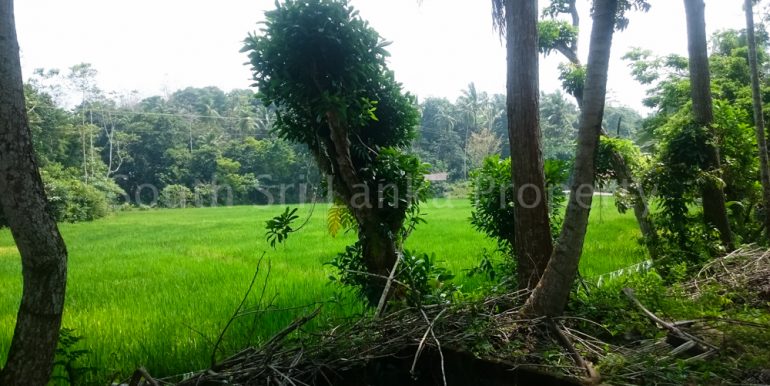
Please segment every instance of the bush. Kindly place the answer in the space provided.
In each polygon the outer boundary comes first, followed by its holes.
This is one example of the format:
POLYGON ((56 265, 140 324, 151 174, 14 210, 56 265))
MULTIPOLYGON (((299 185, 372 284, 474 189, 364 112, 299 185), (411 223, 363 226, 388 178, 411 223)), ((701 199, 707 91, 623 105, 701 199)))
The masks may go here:
MULTIPOLYGON (((437 265, 435 255, 429 255, 425 253, 417 253, 405 250, 402 255, 395 278, 396 282, 393 292, 393 299, 406 302, 407 305, 432 304, 447 301, 455 288, 449 283, 455 276, 446 269, 437 265)), ((362 258, 361 244, 357 242, 345 248, 345 252, 340 253, 331 261, 326 264, 334 268, 336 272, 328 278, 333 281, 355 289, 362 298, 379 297, 381 293, 379 288, 372 285, 362 258)))
MULTIPOLYGON (((513 247, 514 239, 514 212, 515 192, 511 181, 512 177, 510 158, 502 160, 495 155, 485 159, 481 167, 471 173, 471 190, 470 197, 473 207, 471 222, 476 229, 497 240, 500 247, 509 250, 513 247)), ((562 189, 568 177, 568 168, 566 162, 555 160, 546 160, 545 165, 545 175, 548 192, 547 196, 551 217, 551 223, 552 233, 556 236, 560 228, 562 214, 561 210, 565 200, 565 195, 562 189)))
MULTIPOLYGON (((72 222, 89 221, 104 217, 110 213, 112 205, 116 204, 118 197, 124 197, 125 193, 113 180, 106 178, 92 178, 91 184, 86 184, 80 179, 78 170, 63 168, 60 164, 50 163, 40 170, 40 172, 48 202, 47 210, 57 222, 72 222)), ((0 228, 8 225, 0 207, 0 228)))
POLYGON ((86 184, 79 180, 70 178, 58 179, 53 177, 43 169, 42 175, 49 204, 49 211, 56 221, 61 222, 70 222, 89 221, 106 216, 110 211, 108 201, 105 194, 93 186, 86 184))
POLYGON ((185 186, 173 184, 165 187, 160 193, 160 205, 166 208, 186 208, 188 205, 193 203, 193 192, 185 186))
POLYGON ((193 190, 193 195, 195 206, 200 207, 214 207, 222 205, 228 206, 233 205, 234 199, 234 192, 231 186, 227 185, 220 185, 213 183, 202 183, 195 186, 193 190))

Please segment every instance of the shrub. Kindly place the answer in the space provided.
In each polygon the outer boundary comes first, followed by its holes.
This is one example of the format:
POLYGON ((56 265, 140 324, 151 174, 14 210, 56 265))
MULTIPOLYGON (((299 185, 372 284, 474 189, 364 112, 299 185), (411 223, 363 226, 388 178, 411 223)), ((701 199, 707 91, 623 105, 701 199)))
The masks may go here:
POLYGON ((42 173, 43 179, 49 203, 49 210, 56 221, 63 222, 72 222, 89 221, 106 216, 109 212, 109 205, 105 194, 94 187, 76 179, 57 179, 50 176, 46 173, 42 173))
POLYGON ((166 208, 186 208, 189 204, 193 203, 193 192, 187 187, 182 185, 172 184, 163 188, 160 194, 160 205, 166 208))
POLYGON ((41 174, 49 204, 49 211, 57 222, 72 222, 89 221, 106 216, 110 211, 110 201, 107 196, 114 197, 123 192, 111 181, 106 179, 102 180, 95 179, 93 185, 85 183, 78 178, 76 171, 62 168, 59 164, 50 164, 41 170, 41 174))
MULTIPOLYGON (((395 278, 395 299, 405 301, 408 305, 429 304, 447 301, 455 287, 447 283, 455 277, 450 271, 437 265, 435 255, 429 255, 425 253, 417 253, 405 250, 402 255, 395 278)), ((331 280, 356 289, 363 298, 379 297, 381 293, 377 287, 371 285, 371 281, 361 257, 362 251, 360 243, 356 242, 348 247, 327 264, 335 268, 336 273, 330 276, 331 280)))
MULTIPOLYGON (((78 178, 78 171, 63 168, 60 164, 50 163, 39 171, 40 172, 48 202, 48 211, 57 222, 72 222, 89 221, 104 217, 110 213, 112 204, 116 202, 117 198, 126 195, 111 179, 103 178, 92 178, 92 184, 86 184, 78 178)), ((7 222, 0 208, 0 227, 7 226, 7 222)))
MULTIPOLYGON (((515 192, 512 184, 511 159, 501 160, 499 156, 495 155, 485 159, 481 167, 471 173, 471 189, 470 198, 473 206, 471 222, 476 229, 497 240, 500 247, 509 250, 513 247, 514 239, 514 212, 515 192)), ((568 178, 567 163, 563 161, 553 160, 546 160, 545 165, 546 184, 548 189, 547 197, 551 215, 551 224, 552 232, 555 236, 559 230, 562 216, 561 211, 565 198, 563 191, 563 185, 568 178)))

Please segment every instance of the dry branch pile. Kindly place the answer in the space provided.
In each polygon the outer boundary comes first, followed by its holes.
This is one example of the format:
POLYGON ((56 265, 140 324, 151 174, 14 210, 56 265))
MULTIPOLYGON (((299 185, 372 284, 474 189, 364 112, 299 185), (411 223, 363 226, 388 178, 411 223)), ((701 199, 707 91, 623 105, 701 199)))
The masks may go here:
POLYGON ((720 258, 714 259, 702 268, 696 277, 689 282, 686 287, 694 297, 701 293, 701 289, 713 285, 719 285, 727 289, 739 292, 747 291, 747 297, 746 301, 750 303, 770 301, 770 251, 752 244, 720 258))
MULTIPOLYGON (((528 294, 520 292, 492 297, 484 301, 401 309, 378 318, 366 318, 319 333, 303 333, 302 337, 290 338, 290 334, 298 330, 319 313, 319 309, 299 319, 259 348, 248 348, 208 369, 179 382, 181 386, 216 385, 368 385, 365 379, 383 377, 395 372, 406 373, 418 385, 467 384, 457 376, 477 376, 478 385, 493 384, 490 368, 501 369, 509 379, 538 379, 539 384, 568 385, 597 384, 600 379, 592 363, 614 358, 635 358, 641 347, 628 348, 613 346, 569 326, 571 318, 554 320, 536 319, 522 319, 519 314, 519 306, 528 294), (486 374, 458 374, 478 370, 483 367, 486 374), (483 365, 467 367, 470 361, 481 361, 483 365)), ((647 374, 649 362, 624 360, 623 369, 612 378, 634 382, 647 374)), ((656 349, 664 359, 678 353, 659 341, 641 346, 644 354, 656 349)), ((383 384, 406 384, 396 380, 382 380, 383 384)))
POLYGON ((206 370, 181 381, 178 385, 321 385, 356 384, 364 372, 372 372, 371 364, 383 362, 406 364, 406 372, 415 377, 425 376, 423 362, 437 362, 439 377, 437 384, 458 384, 446 379, 448 373, 457 372, 457 367, 449 368, 450 358, 444 358, 444 354, 471 358, 482 357, 484 361, 509 370, 516 368, 538 374, 550 373, 563 384, 579 384, 588 374, 586 367, 593 371, 592 366, 579 355, 572 342, 585 351, 600 354, 605 350, 603 343, 561 325, 561 321, 547 322, 543 319, 520 319, 519 306, 528 294, 520 292, 492 297, 484 301, 401 309, 376 318, 365 318, 318 333, 304 333, 292 339, 290 335, 319 314, 320 308, 299 319, 258 348, 248 348, 206 370))

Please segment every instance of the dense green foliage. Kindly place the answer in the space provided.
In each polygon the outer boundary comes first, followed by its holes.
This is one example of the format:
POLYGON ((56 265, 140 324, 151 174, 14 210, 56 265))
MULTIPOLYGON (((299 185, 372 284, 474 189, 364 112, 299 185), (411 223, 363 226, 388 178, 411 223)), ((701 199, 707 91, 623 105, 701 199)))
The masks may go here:
MULTIPOLYGON (((650 52, 637 49, 625 55, 631 64, 633 74, 639 82, 650 87, 645 104, 656 112, 644 121, 644 128, 639 134, 641 144, 653 154, 653 165, 648 169, 647 186, 656 190, 656 197, 662 208, 657 217, 666 258, 659 262, 660 271, 665 274, 679 266, 688 266, 692 269, 721 251, 715 231, 703 224, 701 213, 693 209, 700 200, 701 188, 708 183, 723 187, 728 205, 728 212, 735 237, 742 243, 759 241, 764 208, 760 204, 759 173, 753 124, 751 95, 745 31, 725 30, 715 34, 712 39, 714 50, 710 58, 714 107, 714 128, 700 127, 695 123, 691 113, 690 90, 686 58, 674 55, 655 57, 650 52), (707 161, 703 152, 699 150, 709 143, 711 129, 715 134, 721 160, 721 169, 713 170, 706 167, 707 161)), ((760 48, 760 62, 766 61, 765 49, 760 48)), ((762 48, 766 43, 766 36, 762 31, 762 48)))
POLYGON ((214 87, 177 90, 166 98, 155 96, 138 101, 133 95, 116 96, 99 90, 95 84, 96 71, 87 64, 72 66, 66 77, 55 71, 36 71, 25 88, 30 121, 36 153, 43 170, 66 170, 68 175, 111 195, 105 197, 109 205, 128 203, 136 205, 171 205, 161 192, 169 185, 181 186, 196 194, 185 204, 199 206, 296 201, 313 193, 308 185, 318 179, 306 152, 270 135, 269 130, 275 119, 275 111, 262 105, 250 90, 236 90, 226 93, 214 87), (64 109, 66 92, 81 96, 73 110, 64 109), (123 190, 118 193, 112 192, 109 181, 113 181, 123 190))
MULTIPOLYGON (((517 191, 511 181, 511 158, 501 160, 498 155, 486 158, 482 167, 472 172, 470 198, 473 208, 470 221, 477 230, 496 240, 500 248, 509 252, 515 244, 514 221, 514 205, 517 200, 517 191)), ((545 167, 546 186, 548 190, 546 199, 549 205, 551 222, 552 234, 554 238, 558 235, 561 225, 563 206, 566 196, 564 192, 564 186, 567 181, 569 168, 567 162, 556 160, 546 160, 545 167)))
MULTIPOLYGON (((79 64, 62 74, 55 70, 35 71, 25 89, 36 154, 41 166, 49 174, 75 179, 104 193, 108 211, 124 203, 147 206, 172 207, 306 202, 319 195, 320 177, 309 150, 278 137, 276 107, 266 106, 249 90, 222 91, 214 87, 181 89, 165 97, 155 96, 138 101, 135 95, 117 95, 100 90, 95 83, 96 70, 87 64, 79 64), (79 96, 74 109, 66 109, 68 92, 79 96), (123 191, 116 191, 112 181, 123 191)), ((422 117, 412 140, 407 136, 399 145, 412 145, 411 151, 429 164, 431 172, 447 172, 450 182, 461 181, 489 155, 509 156, 507 121, 504 111, 505 97, 477 91, 472 83, 454 103, 442 98, 427 98, 419 104, 422 117)), ((570 160, 574 152, 577 115, 576 107, 561 93, 543 94, 541 112, 545 158, 570 160)), ((614 133, 619 121, 621 137, 634 139, 640 123, 639 115, 625 108, 610 106, 605 120, 614 133)), ((372 112, 381 121, 370 121, 378 127, 383 124, 385 107, 378 104, 372 112)), ((438 182, 431 189, 442 195, 447 186, 438 182)))

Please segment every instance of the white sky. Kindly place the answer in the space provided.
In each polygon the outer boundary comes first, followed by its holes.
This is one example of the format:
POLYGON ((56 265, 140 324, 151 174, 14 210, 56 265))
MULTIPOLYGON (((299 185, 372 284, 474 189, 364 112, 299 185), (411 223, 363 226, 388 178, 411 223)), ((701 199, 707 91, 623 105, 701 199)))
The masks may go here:
MULTIPOLYGON (((103 90, 125 92, 137 89, 142 96, 159 95, 184 87, 218 86, 226 91, 235 88, 247 88, 251 82, 245 54, 239 53, 242 41, 249 31, 256 30, 265 10, 273 8, 275 0, 16 0, 15 5, 17 26, 25 75, 39 67, 64 69, 81 62, 92 63, 99 72, 98 82, 103 90)), ((475 82, 479 90, 495 93, 505 93, 505 50, 492 26, 490 0, 352 0, 351 2, 385 39, 392 41, 390 65, 407 90, 421 97, 444 96, 454 100, 469 82, 475 82)), ((627 66, 620 58, 631 47, 642 47, 661 54, 674 53, 686 55, 686 35, 683 0, 650 0, 653 9, 647 14, 633 13, 629 29, 615 35, 609 85, 611 102, 640 109, 644 91, 630 78, 627 66)), ((707 26, 709 32, 727 28, 743 28, 742 0, 706 0, 707 26)), ((545 92, 560 88, 556 68, 563 59, 555 54, 541 62, 541 87, 545 92)), ((585 62, 591 21, 588 15, 588 0, 580 0, 583 28, 581 39, 581 57, 585 62)))

